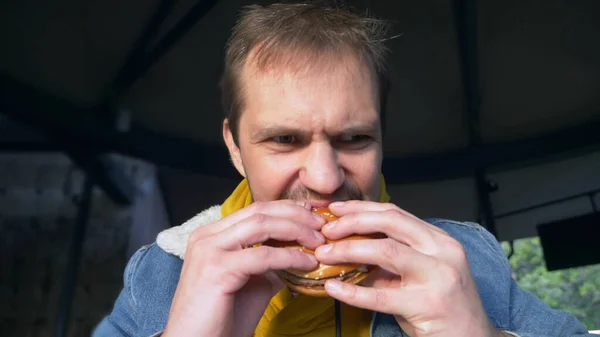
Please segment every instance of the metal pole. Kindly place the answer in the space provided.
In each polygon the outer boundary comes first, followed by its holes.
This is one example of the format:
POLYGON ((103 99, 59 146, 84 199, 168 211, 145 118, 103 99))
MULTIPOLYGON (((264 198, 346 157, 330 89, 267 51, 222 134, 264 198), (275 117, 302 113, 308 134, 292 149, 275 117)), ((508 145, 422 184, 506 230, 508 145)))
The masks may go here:
MULTIPOLYGON (((130 89, 137 79, 143 77, 152 66, 163 56, 201 19, 211 10, 218 0, 198 0, 196 3, 172 29, 165 34, 163 38, 159 40, 153 48, 142 55, 137 56, 136 62, 130 63, 128 68, 120 74, 118 80, 115 81, 113 90, 118 95, 123 95, 130 89)), ((157 19, 152 21, 160 22, 157 19)))
POLYGON ((75 292, 79 267, 88 220, 91 207, 93 184, 90 177, 86 175, 79 204, 74 233, 69 248, 65 275, 57 312, 55 328, 55 337, 66 337, 67 334, 71 308, 75 292))
POLYGON ((598 212, 598 208, 594 199, 594 194, 592 193, 589 194, 591 204, 592 206, 593 212, 596 213, 598 212))
POLYGON ((161 0, 154 13, 136 42, 129 53, 125 62, 118 72, 114 80, 110 89, 110 93, 106 95, 103 105, 108 106, 111 100, 120 98, 124 92, 130 89, 137 78, 138 74, 136 73, 137 65, 144 57, 152 41, 158 34, 162 25, 173 9, 175 1, 171 0, 161 0))
POLYGON ((490 233, 497 237, 497 233, 495 223, 495 219, 493 215, 493 209, 490 196, 490 192, 488 182, 485 176, 485 169, 477 169, 475 174, 477 190, 478 198, 480 205, 480 210, 483 216, 484 225, 490 233))
MULTIPOLYGON (((470 146, 475 149, 480 148, 483 143, 480 130, 480 99, 478 75, 477 20, 477 13, 475 0, 456 0, 456 17, 458 32, 459 45, 463 82, 466 98, 470 146)), ((486 171, 485 167, 477 166, 474 173, 480 213, 483 217, 483 225, 496 237, 496 232, 495 223, 490 195, 490 190, 488 182, 486 178, 486 171)))

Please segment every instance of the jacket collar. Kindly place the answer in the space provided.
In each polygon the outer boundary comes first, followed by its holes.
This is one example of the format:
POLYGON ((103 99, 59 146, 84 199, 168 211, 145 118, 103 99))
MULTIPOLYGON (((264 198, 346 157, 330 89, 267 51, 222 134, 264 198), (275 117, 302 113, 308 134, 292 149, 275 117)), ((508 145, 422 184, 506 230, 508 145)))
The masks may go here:
POLYGON ((190 219, 181 225, 170 228, 163 231, 158 234, 156 241, 159 247, 168 253, 175 255, 182 259, 183 259, 187 248, 188 239, 191 233, 196 229, 202 226, 218 221, 221 217, 221 205, 215 205, 203 211, 190 219))

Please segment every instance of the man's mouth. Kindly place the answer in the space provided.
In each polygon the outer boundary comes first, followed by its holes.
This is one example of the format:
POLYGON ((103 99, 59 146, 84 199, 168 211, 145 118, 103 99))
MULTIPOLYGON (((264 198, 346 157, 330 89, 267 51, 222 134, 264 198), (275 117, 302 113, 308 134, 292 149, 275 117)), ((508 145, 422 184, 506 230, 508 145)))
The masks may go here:
POLYGON ((336 200, 309 200, 308 199, 307 204, 311 206, 311 208, 324 207, 326 207, 333 202, 338 201, 336 200))

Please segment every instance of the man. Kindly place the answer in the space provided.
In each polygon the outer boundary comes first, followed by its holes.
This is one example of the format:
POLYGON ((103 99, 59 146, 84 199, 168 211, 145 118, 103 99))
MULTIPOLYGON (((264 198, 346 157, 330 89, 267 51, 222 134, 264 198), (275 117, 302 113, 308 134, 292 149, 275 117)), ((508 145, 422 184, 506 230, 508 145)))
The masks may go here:
POLYGON ((382 124, 380 118, 385 101, 384 24, 358 16, 339 6, 312 4, 277 4, 265 7, 250 6, 241 17, 228 44, 222 85, 224 108, 227 114, 223 124, 223 136, 235 166, 244 179, 224 204, 207 209, 186 223, 161 233, 154 244, 141 248, 130 260, 124 274, 124 287, 111 313, 97 327, 94 336, 161 336, 165 337, 208 336, 336 336, 334 299, 340 300, 341 335, 345 337, 438 336, 587 336, 586 328, 566 312, 551 309, 534 296, 519 289, 511 278, 509 263, 495 238, 477 224, 435 219, 424 221, 390 203, 381 174, 382 152, 382 124), (382 271, 360 287, 327 280, 326 287, 330 299, 294 294, 274 275, 273 270, 292 268, 311 270, 317 263, 353 262, 380 265, 382 271), (316 258, 296 250, 259 245, 269 239, 298 242, 315 251, 316 258), (352 234, 364 234, 384 232, 386 239, 342 242, 324 246, 325 238, 336 239, 352 234), (327 226, 309 210, 315 206, 327 206, 341 219, 327 226))

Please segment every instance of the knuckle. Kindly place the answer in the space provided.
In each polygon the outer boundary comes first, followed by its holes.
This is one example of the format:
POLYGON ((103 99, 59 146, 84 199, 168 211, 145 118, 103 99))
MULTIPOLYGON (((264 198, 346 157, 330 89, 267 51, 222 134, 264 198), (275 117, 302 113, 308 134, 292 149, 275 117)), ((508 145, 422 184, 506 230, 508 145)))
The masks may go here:
POLYGON ((268 217, 267 215, 260 213, 256 213, 258 214, 254 214, 248 218, 249 222, 253 224, 254 226, 258 226, 262 227, 266 224, 268 217))
POLYGON ((209 225, 206 226, 202 226, 195 229, 189 236, 187 240, 188 244, 192 244, 195 242, 202 240, 211 234, 207 226, 211 226, 209 225))
POLYGON ((385 215, 390 216, 394 216, 394 217, 402 214, 401 210, 399 208, 395 207, 394 208, 388 209, 384 211, 383 211, 385 215))
POLYGON ((383 289, 379 288, 375 288, 374 297, 375 302, 384 308, 387 308, 389 303, 389 299, 386 292, 383 289))
POLYGON ((189 236, 187 241, 188 245, 189 246, 194 244, 192 243, 194 243, 200 239, 200 237, 198 229, 194 230, 189 236))
MULTIPOLYGON (((391 218, 396 218, 401 215, 401 211, 393 209, 389 209, 391 210, 387 210, 383 211, 384 215, 391 218)), ((385 230, 392 230, 395 225, 396 221, 383 221, 380 226, 385 230)))
POLYGON ((440 296, 438 293, 430 291, 424 291, 421 296, 423 309, 432 312, 436 311, 440 311, 444 309, 443 296, 440 296))
POLYGON ((464 284, 464 279, 461 274, 459 270, 446 265, 447 266, 440 267, 440 274, 443 279, 441 284, 445 284, 446 285, 442 291, 443 294, 450 293, 458 290, 459 289, 463 288, 464 284))
POLYGON ((449 232, 448 232, 442 228, 429 223, 426 223, 428 227, 435 231, 444 235, 450 237, 449 232))
POLYGON ((259 246, 251 249, 255 249, 256 256, 259 260, 267 262, 270 261, 273 255, 273 248, 266 246, 259 246))
POLYGON ((186 253, 194 254, 195 255, 199 253, 203 249, 202 245, 198 244, 198 242, 196 241, 193 241, 189 242, 186 248, 186 253))
POLYGON ((305 253, 301 251, 298 249, 285 249, 286 255, 287 253, 288 258, 293 259, 303 259, 305 258, 307 253, 305 253))
POLYGON ((188 243, 184 254, 184 261, 188 261, 192 259, 192 256, 194 256, 198 254, 199 253, 196 253, 197 248, 196 247, 193 243, 188 243))
POLYGON ((392 203, 389 202, 385 204, 385 206, 388 210, 389 211, 401 212, 402 211, 401 208, 396 205, 392 203))
POLYGON ((197 254, 198 258, 202 258, 202 259, 207 261, 207 265, 214 266, 221 266, 223 263, 223 256, 221 255, 210 252, 209 252, 202 251, 197 254))
POLYGON ((450 256, 455 260, 461 261, 465 259, 466 257, 466 253, 463 245, 458 241, 450 237, 449 236, 446 240, 445 246, 444 250, 448 252, 449 256, 450 256))
POLYGON ((218 266, 222 264, 223 255, 216 253, 217 249, 207 249, 207 245, 197 243, 188 248, 186 253, 189 252, 190 256, 186 257, 186 260, 195 261, 194 263, 201 261, 203 265, 212 266, 218 266))
POLYGON ((250 209, 252 212, 253 213, 262 213, 264 212, 266 207, 267 207, 265 202, 255 202, 250 205, 250 209))
POLYGON ((398 255, 398 251, 396 246, 392 240, 388 239, 384 239, 379 246, 380 254, 387 260, 395 259, 398 255))
POLYGON ((203 253, 205 249, 204 245, 198 243, 200 242, 196 241, 192 241, 187 245, 186 252, 192 254, 192 256, 202 256, 203 253))

